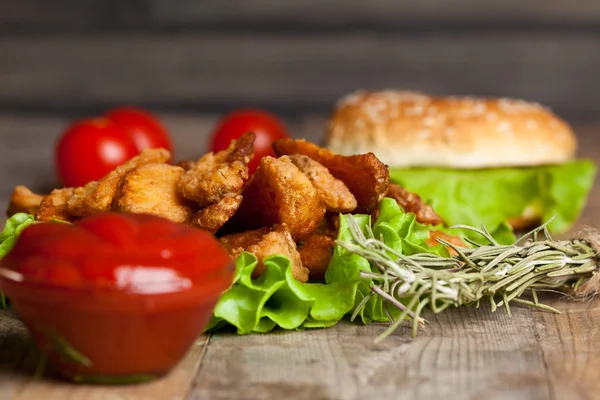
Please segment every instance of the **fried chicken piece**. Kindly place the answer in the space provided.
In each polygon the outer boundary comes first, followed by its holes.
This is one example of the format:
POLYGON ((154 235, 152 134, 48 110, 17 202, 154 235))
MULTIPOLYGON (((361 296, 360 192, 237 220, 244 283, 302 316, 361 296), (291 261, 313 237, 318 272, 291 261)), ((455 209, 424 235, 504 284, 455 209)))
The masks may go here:
POLYGON ((248 168, 248 163, 253 156, 253 145, 255 138, 255 133, 248 132, 242 135, 239 139, 232 141, 228 149, 215 153, 207 153, 196 164, 184 163, 184 166, 190 168, 183 176, 179 183, 179 190, 182 196, 197 203, 202 207, 216 203, 228 195, 235 195, 240 193, 249 175, 248 168))
MULTIPOLYGON (((435 238, 439 238, 447 241, 453 244, 458 247, 468 247, 464 242, 459 236, 449 235, 445 233, 440 231, 435 230, 430 232, 430 238, 425 241, 430 246, 434 246, 439 244, 435 238)), ((458 254, 455 250, 450 247, 447 247, 451 255, 456 255, 458 254)))
POLYGON ((156 215, 170 220, 177 223, 187 223, 194 214, 193 205, 178 194, 177 185, 184 172, 183 168, 167 164, 153 163, 136 167, 125 175, 118 191, 114 206, 114 211, 156 215))
POLYGON ((277 228, 275 227, 263 227, 263 228, 225 235, 219 238, 220 241, 223 246, 233 257, 237 257, 244 249, 259 242, 263 236, 277 228))
POLYGON ((190 222, 191 225, 208 231, 214 234, 233 216, 240 206, 243 199, 242 195, 233 195, 231 196, 227 196, 218 202, 202 209, 197 212, 190 222))
POLYGON ((110 210, 114 201, 122 179, 125 175, 137 167, 148 164, 157 163, 164 163, 170 159, 170 154, 166 149, 159 148, 157 149, 145 149, 138 155, 132 158, 116 168, 104 177, 98 181, 93 181, 82 187, 76 188, 73 195, 68 202, 69 211, 72 215, 82 217, 110 210))
POLYGON ((257 279, 265 270, 264 258, 276 254, 285 256, 290 259, 292 272, 293 277, 298 281, 307 283, 309 271, 303 265, 295 243, 292 238, 290 232, 284 224, 280 224, 267 228, 262 228, 257 230, 227 235, 220 238, 221 243, 228 251, 234 259, 245 250, 257 256, 258 263, 253 272, 252 277, 257 279))
POLYGON ((84 186, 75 188, 72 196, 68 201, 69 210, 72 215, 81 216, 81 217, 91 215, 96 212, 104 211, 108 211, 113 200, 114 193, 111 193, 110 196, 103 198, 98 194, 96 194, 100 181, 91 181, 84 186))
POLYGON ((39 209, 42 202, 45 196, 34 193, 29 189, 22 185, 16 186, 11 196, 9 205, 6 214, 9 217, 17 213, 25 213, 35 215, 39 209))
POLYGON ((303 173, 307 176, 323 200, 327 210, 331 212, 340 212, 345 213, 353 211, 357 206, 357 200, 344 183, 340 180, 331 175, 328 169, 318 162, 305 155, 296 154, 288 156, 294 165, 303 173))
POLYGON ((75 217, 69 212, 68 201, 72 196, 74 192, 74 188, 63 188, 61 189, 55 189, 48 195, 44 197, 36 214, 35 219, 41 221, 49 221, 54 219, 64 221, 72 221, 75 217))
POLYGON ((289 231, 285 230, 277 230, 268 233, 257 243, 248 247, 245 250, 255 255, 260 261, 253 273, 259 275, 264 272, 265 266, 263 262, 266 257, 276 254, 286 256, 291 262, 292 277, 300 282, 308 282, 309 271, 303 266, 300 256, 293 241, 289 231))
POLYGON ((387 167, 372 153, 350 156, 345 156, 334 153, 304 140, 284 139, 278 139, 273 144, 273 148, 278 155, 284 155, 301 154, 309 157, 326 167, 333 176, 343 181, 357 200, 358 207, 356 211, 369 213, 375 209, 387 192, 389 183, 389 173, 387 167))
POLYGON ((195 167, 197 163, 196 161, 188 160, 183 160, 179 162, 175 165, 182 167, 185 171, 188 171, 194 168, 196 168, 195 167))
POLYGON ((317 228, 313 233, 313 235, 322 235, 330 237, 336 239, 338 235, 339 225, 339 214, 326 213, 325 217, 323 219, 320 224, 317 228))
POLYGON ((439 215, 437 215, 431 206, 424 203, 420 197, 416 193, 409 192, 400 185, 391 183, 388 192, 386 196, 395 200, 403 208, 405 212, 415 213, 416 219, 419 223, 430 225, 436 225, 444 223, 442 219, 439 215))
POLYGON ((239 226, 249 229, 253 229, 282 223, 286 224, 294 240, 298 240, 308 235, 317 228, 325 214, 325 207, 317 191, 310 181, 291 161, 288 157, 274 158, 266 155, 262 160, 252 179, 243 192, 244 200, 233 221, 239 226))
POLYGON ((329 236, 316 234, 312 234, 303 240, 303 242, 298 248, 298 250, 303 266, 308 269, 310 278, 316 280, 325 280, 325 274, 334 251, 335 244, 335 240, 329 236))

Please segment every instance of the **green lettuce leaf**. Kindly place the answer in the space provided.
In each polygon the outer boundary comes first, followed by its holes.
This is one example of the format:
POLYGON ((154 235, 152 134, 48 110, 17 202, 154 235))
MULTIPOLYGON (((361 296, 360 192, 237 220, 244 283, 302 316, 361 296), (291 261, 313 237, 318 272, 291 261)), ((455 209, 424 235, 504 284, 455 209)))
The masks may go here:
MULTIPOLYGON (((24 213, 18 213, 13 215, 6 221, 4 229, 0 234, 0 260, 13 248, 21 232, 28 226, 35 223, 35 219, 32 215, 24 213)), ((6 300, 4 294, 0 290, 0 309, 6 308, 6 300)))
POLYGON ((0 234, 0 259, 6 255, 14 246, 21 232, 28 226, 35 223, 35 219, 32 215, 24 213, 18 213, 11 216, 6 222, 4 229, 0 234))
POLYGON ((549 227, 551 232, 560 233, 568 229, 576 220, 584 207, 596 175, 596 167, 592 161, 580 160, 561 165, 517 168, 499 168, 472 170, 465 170, 434 168, 390 168, 391 180, 402 185, 408 190, 417 193, 434 208, 448 225, 463 224, 479 226, 483 223, 501 243, 510 243, 515 239, 507 224, 507 218, 520 216, 528 208, 533 208, 540 212, 544 223, 556 215, 549 227))
MULTIPOLYGON (((355 310, 368 295, 368 301, 358 314, 363 323, 389 320, 385 304, 379 296, 370 296, 371 279, 361 277, 360 272, 372 272, 372 267, 367 260, 337 245, 326 273, 326 283, 300 283, 293 278, 289 259, 280 255, 274 255, 265 259, 265 272, 257 279, 250 278, 257 263, 256 257, 250 253, 244 252, 236 260, 236 271, 232 287, 223 294, 215 307, 212 320, 207 329, 216 329, 233 325, 239 334, 266 332, 278 327, 284 329, 322 328, 332 326, 355 310)), ((417 223, 414 214, 405 213, 393 199, 384 199, 381 204, 379 217, 374 225, 374 234, 382 237, 389 246, 405 254, 432 252, 447 255, 447 250, 442 246, 429 247, 426 242, 433 227, 425 226, 417 223)), ((341 215, 338 240, 351 240, 349 218, 353 217, 358 226, 366 233, 366 227, 371 225, 371 217, 367 215, 341 215)), ((390 306, 388 311, 393 318, 399 314, 396 308, 390 306)))
POLYGON ((277 326, 284 329, 296 329, 324 327, 332 326, 340 320, 353 305, 351 298, 351 287, 347 285, 329 285, 321 283, 302 283, 295 280, 292 275, 290 261, 286 256, 274 255, 264 259, 266 270, 259 278, 252 280, 251 275, 257 264, 257 259, 252 253, 244 252, 236 260, 236 271, 232 287, 221 296, 213 312, 213 318, 208 329, 212 329, 232 324, 239 334, 270 331, 277 326))

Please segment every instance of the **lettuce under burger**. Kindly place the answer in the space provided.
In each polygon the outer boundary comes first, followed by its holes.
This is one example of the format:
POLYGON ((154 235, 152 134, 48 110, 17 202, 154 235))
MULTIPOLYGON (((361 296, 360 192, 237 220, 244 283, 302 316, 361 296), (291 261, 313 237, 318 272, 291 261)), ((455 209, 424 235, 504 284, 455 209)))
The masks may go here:
POLYGON ((499 234, 508 226, 523 229, 556 216, 549 227, 552 233, 564 232, 575 222, 585 205, 588 194, 594 182, 596 167, 591 161, 575 159, 577 148, 577 139, 570 126, 546 108, 538 104, 509 99, 487 99, 467 97, 432 97, 421 93, 394 91, 356 92, 339 101, 329 126, 327 148, 343 154, 353 154, 359 152, 373 152, 390 167, 391 180, 418 194, 431 204, 447 225, 458 224, 485 225, 509 242, 510 236, 499 234))

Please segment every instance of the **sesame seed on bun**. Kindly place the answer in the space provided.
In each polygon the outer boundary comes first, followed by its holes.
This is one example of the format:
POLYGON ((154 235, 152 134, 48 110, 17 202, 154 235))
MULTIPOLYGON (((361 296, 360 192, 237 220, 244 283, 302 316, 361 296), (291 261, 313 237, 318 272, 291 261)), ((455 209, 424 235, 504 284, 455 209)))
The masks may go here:
POLYGON ((337 104, 329 123, 326 140, 326 147, 335 152, 347 155, 372 152, 386 164, 395 167, 415 167, 486 168, 506 166, 529 166, 564 163, 574 159, 577 148, 576 137, 568 123, 558 117, 547 108, 536 103, 504 98, 446 97, 434 97, 420 92, 386 90, 382 91, 357 91, 342 98, 337 104))

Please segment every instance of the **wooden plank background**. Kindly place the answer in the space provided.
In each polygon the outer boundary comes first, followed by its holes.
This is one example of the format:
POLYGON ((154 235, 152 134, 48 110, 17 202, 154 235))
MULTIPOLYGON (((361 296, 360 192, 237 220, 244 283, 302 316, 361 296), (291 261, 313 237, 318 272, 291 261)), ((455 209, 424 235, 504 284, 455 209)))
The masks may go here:
POLYGON ((411 88, 443 94, 472 94, 521 97, 546 103, 568 119, 597 119, 600 103, 600 3, 596 0, 432 0, 416 1, 382 0, 316 0, 294 1, 268 0, 52 0, 0 0, 0 111, 73 114, 92 113, 119 102, 135 103, 159 110, 205 112, 220 112, 242 105, 262 106, 287 115, 309 112, 328 113, 337 97, 359 88, 411 88))
POLYGON ((375 29, 401 30, 407 26, 414 30, 418 24, 422 29, 453 25, 461 29, 470 26, 480 26, 484 29, 515 25, 520 25, 535 29, 541 26, 597 25, 600 17, 600 8, 595 0, 496 0, 483 2, 479 0, 424 0, 420 1, 400 0, 305 0, 301 2, 274 0, 231 0, 226 3, 220 0, 57 0, 50 2, 41 0, 0 0, 0 24, 14 30, 30 29, 60 31, 86 31, 102 29, 159 28, 198 29, 203 27, 248 26, 264 30, 286 26, 291 29, 320 27, 329 30, 337 28, 368 27, 375 29))

